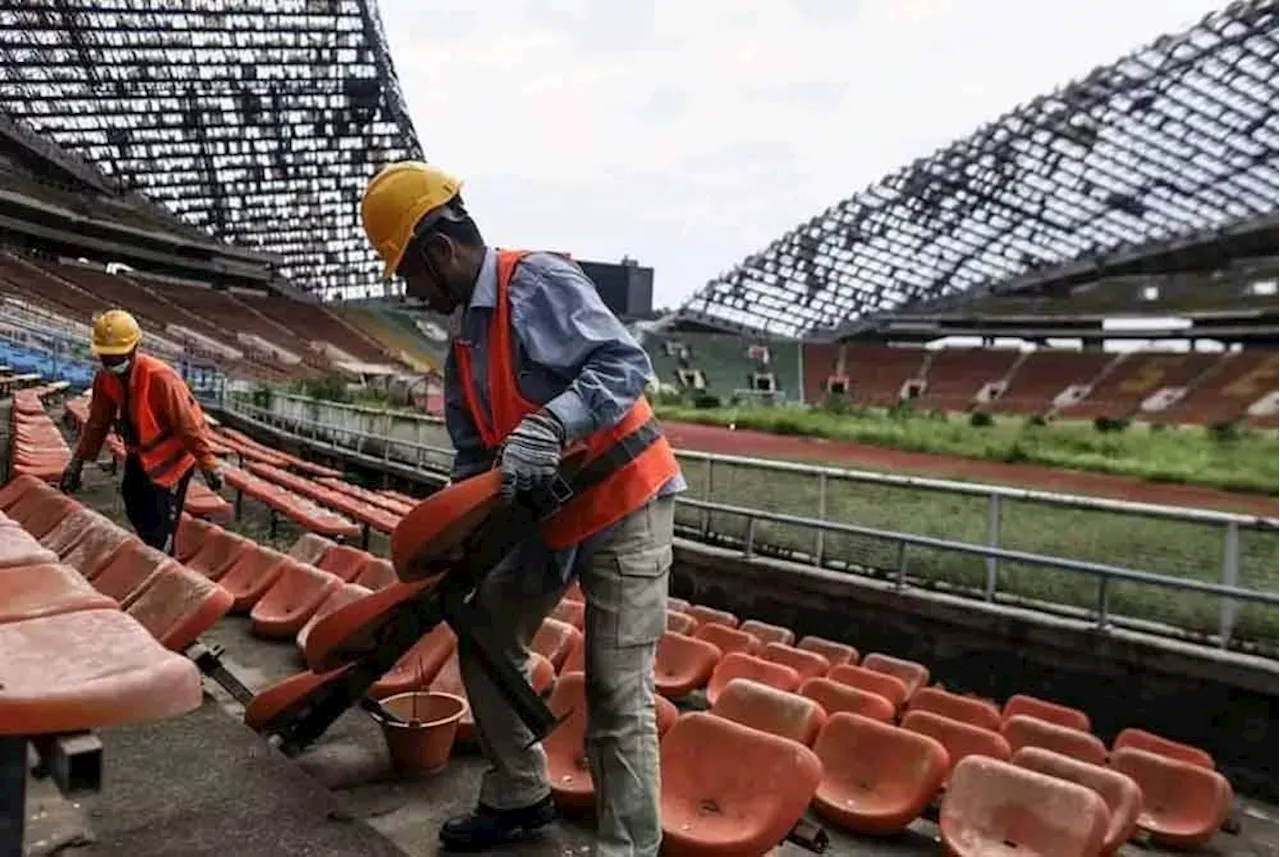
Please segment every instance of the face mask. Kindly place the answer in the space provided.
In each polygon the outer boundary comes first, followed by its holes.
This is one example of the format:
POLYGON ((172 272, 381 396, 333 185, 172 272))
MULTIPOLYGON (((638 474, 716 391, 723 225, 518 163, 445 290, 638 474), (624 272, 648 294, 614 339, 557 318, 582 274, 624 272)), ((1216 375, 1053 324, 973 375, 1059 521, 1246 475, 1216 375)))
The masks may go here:
POLYGON ((118 375, 123 375, 128 373, 132 361, 127 360, 116 364, 105 366, 106 370, 111 373, 118 375))

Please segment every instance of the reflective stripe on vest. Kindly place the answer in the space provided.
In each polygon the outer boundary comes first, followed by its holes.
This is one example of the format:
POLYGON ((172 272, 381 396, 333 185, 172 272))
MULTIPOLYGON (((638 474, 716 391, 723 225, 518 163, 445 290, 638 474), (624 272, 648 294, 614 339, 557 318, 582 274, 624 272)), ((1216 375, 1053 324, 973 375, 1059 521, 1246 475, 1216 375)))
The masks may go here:
MULTIPOLYGON (((171 369, 159 360, 148 355, 138 354, 128 376, 130 414, 121 416, 131 422, 138 436, 136 446, 127 446, 127 452, 138 457, 151 482, 166 488, 172 487, 197 463, 171 426, 159 422, 150 406, 150 395, 153 384, 161 373, 171 373, 171 369)), ((113 374, 105 373, 104 392, 118 409, 124 397, 121 380, 113 374)))
MULTIPOLYGON (((680 473, 678 463, 666 437, 660 437, 587 490, 571 499, 563 508, 543 524, 543 536, 550 549, 563 549, 579 543, 645 505, 663 485, 680 473)), ((496 449, 525 416, 541 408, 521 396, 515 364, 515 345, 511 333, 508 291, 513 272, 527 251, 498 251, 497 293, 488 336, 488 363, 489 413, 485 413, 475 387, 470 348, 455 339, 454 348, 463 400, 486 449, 496 449)), ((647 400, 642 394, 618 424, 592 433, 584 439, 587 450, 586 466, 655 418, 647 400)))

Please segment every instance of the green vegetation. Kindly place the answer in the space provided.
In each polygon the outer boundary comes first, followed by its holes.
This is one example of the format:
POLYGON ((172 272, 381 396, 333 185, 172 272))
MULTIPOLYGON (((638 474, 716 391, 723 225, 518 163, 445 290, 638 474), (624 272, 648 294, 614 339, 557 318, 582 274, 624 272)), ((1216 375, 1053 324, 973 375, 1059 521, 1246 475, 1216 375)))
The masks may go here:
POLYGON ((1277 494, 1277 433, 1247 429, 1236 424, 1211 428, 1163 428, 1112 420, 1093 424, 995 416, 919 414, 906 407, 888 410, 812 409, 784 406, 701 407, 669 404, 660 401, 655 407, 662 419, 853 442, 916 452, 946 454, 990 461, 1033 464, 1134 477, 1150 481, 1188 484, 1242 492, 1273 495, 1277 494))

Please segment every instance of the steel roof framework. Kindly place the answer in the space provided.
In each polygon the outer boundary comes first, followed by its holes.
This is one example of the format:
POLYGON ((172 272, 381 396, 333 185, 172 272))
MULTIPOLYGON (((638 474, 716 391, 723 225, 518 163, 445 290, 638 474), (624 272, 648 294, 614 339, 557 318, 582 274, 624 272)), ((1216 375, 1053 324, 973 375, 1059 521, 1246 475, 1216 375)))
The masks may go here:
POLYGON ((278 271, 296 286, 326 297, 362 291, 377 284, 379 266, 360 229, 357 206, 365 181, 386 161, 423 155, 402 98, 374 0, 0 0, 0 108, 65 148, 87 158, 125 189, 140 191, 194 225, 227 242, 280 257, 278 271))
POLYGON ((1277 5, 1275 0, 1247 0, 1207 16, 1181 35, 1164 37, 1116 62, 1011 112, 969 136, 890 175, 779 238, 703 288, 680 310, 683 316, 732 329, 784 336, 830 330, 866 315, 967 290, 984 289, 1015 278, 1082 259, 1216 228, 1277 210, 1277 5))

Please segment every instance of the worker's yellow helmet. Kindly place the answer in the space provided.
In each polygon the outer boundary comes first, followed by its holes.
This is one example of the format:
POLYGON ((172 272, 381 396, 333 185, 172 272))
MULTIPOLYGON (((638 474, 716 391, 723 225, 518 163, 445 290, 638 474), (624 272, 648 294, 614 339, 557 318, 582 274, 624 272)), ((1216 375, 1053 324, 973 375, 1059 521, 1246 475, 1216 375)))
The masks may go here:
POLYGON ((95 354, 101 356, 123 355, 131 352, 142 339, 142 331, 136 319, 129 312, 119 309, 113 309, 94 316, 92 324, 92 349, 95 354))
POLYGON ((367 185, 361 201, 361 219, 368 239, 384 262, 384 279, 391 279, 398 268, 415 229, 425 216, 439 211, 459 194, 462 184, 459 180, 437 167, 420 161, 402 161, 385 166, 367 185))

